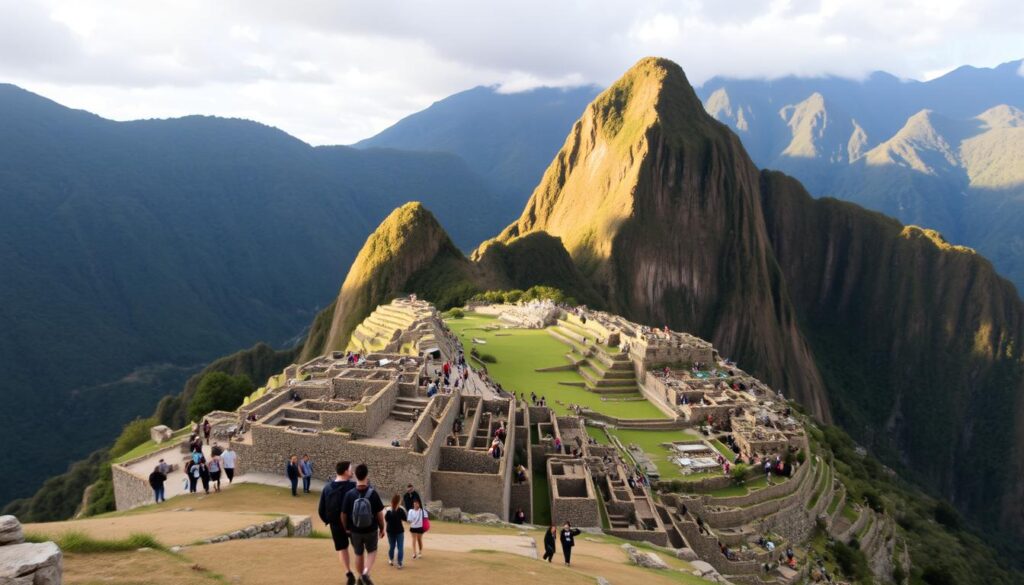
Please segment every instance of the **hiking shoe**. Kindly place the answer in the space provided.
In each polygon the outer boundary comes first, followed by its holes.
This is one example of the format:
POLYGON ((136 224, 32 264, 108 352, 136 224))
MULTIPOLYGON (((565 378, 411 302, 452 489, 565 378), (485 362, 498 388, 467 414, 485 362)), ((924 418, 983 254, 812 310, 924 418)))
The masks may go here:
POLYGON ((356 585, 357 580, 354 574, 350 572, 349 572, 347 573, 346 574, 346 585, 356 585))
POLYGON ((363 585, 374 585, 372 580, 371 579, 369 574, 363 574, 362 577, 362 581, 363 585))

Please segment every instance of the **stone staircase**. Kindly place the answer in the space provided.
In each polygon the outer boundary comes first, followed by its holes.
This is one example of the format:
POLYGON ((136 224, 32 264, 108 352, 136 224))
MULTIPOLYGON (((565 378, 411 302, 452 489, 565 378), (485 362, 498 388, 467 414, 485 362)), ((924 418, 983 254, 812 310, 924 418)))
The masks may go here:
POLYGON ((429 403, 429 398, 411 397, 398 396, 390 414, 391 417, 403 421, 413 421, 417 420, 419 413, 422 413, 429 403))
POLYGON ((548 331, 555 337, 570 346, 570 351, 565 355, 574 365, 584 381, 583 386, 588 390, 595 393, 625 395, 639 393, 634 366, 629 356, 616 350, 597 344, 594 334, 562 318, 548 331))

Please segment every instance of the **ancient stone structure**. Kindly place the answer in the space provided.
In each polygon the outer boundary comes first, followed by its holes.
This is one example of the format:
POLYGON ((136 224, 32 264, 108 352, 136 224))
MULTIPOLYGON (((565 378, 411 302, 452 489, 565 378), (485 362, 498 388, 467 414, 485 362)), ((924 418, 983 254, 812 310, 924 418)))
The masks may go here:
MULTIPOLYGON (((431 305, 411 298, 378 307, 357 329, 348 351, 331 353, 285 369, 282 383, 233 412, 210 413, 214 439, 238 453, 237 475, 282 474, 289 456, 310 454, 317 479, 331 479, 334 460, 368 463, 372 481, 382 494, 400 493, 411 482, 440 519, 504 524, 520 509, 533 522, 534 489, 547 489, 552 522, 599 529, 621 538, 677 548, 707 566, 703 573, 736 583, 792 582, 801 575, 780 565, 785 547, 804 543, 819 524, 845 543, 856 539, 881 575, 895 547, 893 523, 868 509, 850 505, 829 463, 811 454, 804 429, 777 392, 719 356, 711 344, 687 334, 642 326, 607 313, 550 304, 477 306, 476 310, 498 316, 501 326, 543 328, 567 345, 567 364, 547 370, 577 370, 587 392, 653 403, 667 416, 661 419, 621 419, 569 404, 570 417, 504 393, 487 379, 485 370, 470 366, 467 384, 435 384, 446 362, 458 370, 464 349, 431 305), (704 436, 679 435, 680 439, 663 445, 668 455, 654 455, 609 433, 610 445, 595 442, 586 426, 655 430, 693 429, 704 436), (736 481, 726 470, 743 462, 739 480, 762 478, 770 470, 775 481, 742 495, 714 495, 736 481), (661 478, 656 457, 666 457, 687 479, 684 489, 661 478), (534 482, 535 472, 548 481, 534 482)), ((115 493, 120 510, 150 501, 146 466, 163 453, 173 465, 187 455, 183 442, 171 442, 165 450, 113 466, 115 493)), ((267 534, 279 535, 282 529, 275 524, 267 534)))
POLYGON ((15 516, 0 516, 0 583, 7 585, 59 585, 62 581, 62 553, 58 546, 52 542, 36 543, 26 543, 21 525, 15 516))

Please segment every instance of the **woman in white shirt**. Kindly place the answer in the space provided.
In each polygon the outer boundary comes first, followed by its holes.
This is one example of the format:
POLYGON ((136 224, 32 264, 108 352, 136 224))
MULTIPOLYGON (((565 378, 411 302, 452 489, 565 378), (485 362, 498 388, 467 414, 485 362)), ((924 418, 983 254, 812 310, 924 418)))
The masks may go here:
POLYGON ((421 506, 421 502, 417 499, 413 501, 413 508, 407 512, 407 519, 409 523, 413 546, 413 559, 420 558, 422 554, 423 547, 424 521, 428 516, 426 511, 421 506))

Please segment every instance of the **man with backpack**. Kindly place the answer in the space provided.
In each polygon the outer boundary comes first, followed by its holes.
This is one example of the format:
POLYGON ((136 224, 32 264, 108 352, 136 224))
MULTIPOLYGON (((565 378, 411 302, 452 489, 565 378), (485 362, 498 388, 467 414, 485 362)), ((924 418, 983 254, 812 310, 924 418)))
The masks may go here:
POLYGON ((384 506, 380 497, 369 483, 368 476, 368 467, 364 464, 358 464, 355 470, 357 483, 355 489, 349 490, 345 496, 342 508, 342 522, 349 536, 356 558, 356 569, 364 585, 373 585, 370 573, 375 560, 379 539, 384 538, 384 506))
POLYGON ((346 495, 355 488, 355 483, 351 478, 350 462, 343 461, 336 464, 336 478, 325 486, 321 494, 318 509, 318 513, 321 520, 330 527, 332 538, 341 563, 345 569, 347 585, 355 585, 356 579, 352 572, 349 553, 349 537, 342 523, 341 516, 346 495))

